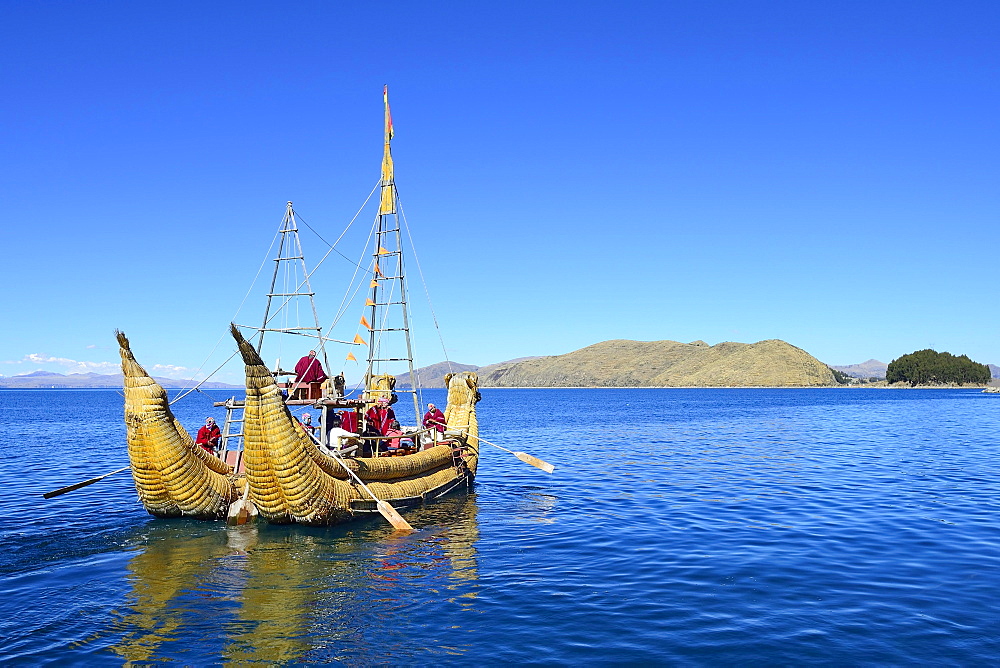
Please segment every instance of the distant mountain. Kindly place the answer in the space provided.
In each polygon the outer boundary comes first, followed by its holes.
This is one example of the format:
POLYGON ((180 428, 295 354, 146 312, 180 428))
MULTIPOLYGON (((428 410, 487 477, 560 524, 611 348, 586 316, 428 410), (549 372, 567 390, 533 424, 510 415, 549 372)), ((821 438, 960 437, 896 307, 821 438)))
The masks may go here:
POLYGON ((528 360, 540 359, 544 356, 529 356, 525 357, 521 357, 502 362, 496 363, 479 368, 477 372, 481 378, 489 375, 497 370, 508 366, 514 364, 528 360))
MULTIPOLYGON (((414 374, 420 387, 427 388, 444 388, 444 375, 452 372, 477 371, 480 367, 473 365, 469 365, 450 362, 440 362, 414 370, 414 374)), ((397 375, 397 388, 408 388, 412 387, 409 373, 397 375)))
MULTIPOLYGON (((21 389, 55 388, 59 389, 82 388, 112 388, 121 389, 123 385, 123 378, 122 374, 110 375, 103 375, 92 373, 73 374, 65 375, 57 373, 42 371, 38 371, 26 374, 8 377, 0 377, 0 388, 21 389)), ((179 389, 192 387, 194 383, 190 381, 161 378, 154 378, 162 387, 170 389, 179 389)), ((206 382, 200 386, 207 389, 243 389, 243 386, 214 382, 206 382)))
POLYGON ((481 387, 712 387, 747 386, 791 387, 836 385, 833 375, 827 366, 804 351, 781 340, 766 340, 752 344, 725 342, 710 346, 701 340, 686 344, 674 341, 644 342, 612 339, 563 355, 529 359, 524 361, 492 365, 479 370, 481 387))
POLYGON ((846 374, 851 377, 867 379, 872 378, 885 379, 886 376, 887 364, 874 359, 870 359, 863 363, 841 366, 830 365, 831 368, 846 374))
POLYGON ((987 365, 991 372, 991 377, 994 379, 1000 379, 1000 366, 992 364, 987 365))

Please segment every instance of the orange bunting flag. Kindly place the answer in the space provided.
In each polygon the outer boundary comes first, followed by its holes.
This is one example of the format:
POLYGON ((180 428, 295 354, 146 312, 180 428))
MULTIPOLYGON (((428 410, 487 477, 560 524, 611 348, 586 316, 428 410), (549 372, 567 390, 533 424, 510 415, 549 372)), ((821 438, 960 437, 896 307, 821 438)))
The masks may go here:
POLYGON ((374 329, 372 327, 364 316, 362 316, 360 320, 360 323, 368 329, 370 330, 374 329))
POLYGON ((348 361, 357 361, 353 353, 348 353, 348 354, 345 359, 348 361))
POLYGON ((378 254, 381 255, 385 255, 390 253, 391 252, 387 250, 380 246, 379 246, 378 250, 378 254))
POLYGON ((365 306, 374 306, 376 305, 369 297, 368 299, 367 297, 365 306))
POLYGON ((374 288, 378 287, 378 283, 377 279, 372 279, 372 280, 369 287, 374 288))
POLYGON ((359 334, 356 334, 353 343, 354 344, 366 345, 366 342, 361 338, 359 334))
POLYGON ((384 277, 384 275, 381 270, 379 264, 376 262, 374 266, 375 271, 376 275, 384 277))

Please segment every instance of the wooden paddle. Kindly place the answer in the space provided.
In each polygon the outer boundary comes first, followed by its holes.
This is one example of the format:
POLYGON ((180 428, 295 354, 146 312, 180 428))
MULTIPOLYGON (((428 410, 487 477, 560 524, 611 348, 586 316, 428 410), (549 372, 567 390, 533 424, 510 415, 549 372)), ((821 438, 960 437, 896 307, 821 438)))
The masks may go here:
POLYGON ((472 437, 488 444, 515 455, 518 459, 550 474, 555 470, 553 465, 529 454, 522 452, 513 451, 493 443, 487 440, 477 436, 478 437, 472 437))
POLYGON ((230 505, 227 515, 227 524, 235 526, 246 524, 250 518, 257 515, 257 510, 249 498, 250 489, 248 481, 244 480, 245 487, 241 497, 230 505))
POLYGON ((117 473, 130 469, 130 465, 111 472, 110 473, 68 486, 43 494, 43 498, 48 499, 94 484, 105 478, 117 473))
MULTIPOLYGON (((352 471, 335 451, 331 449, 329 451, 331 455, 342 467, 362 488, 366 492, 376 501, 376 505, 379 512, 387 520, 398 530, 414 531, 413 527, 387 502, 379 499, 357 475, 352 471)), ((318 443, 318 438, 314 435, 310 434, 313 441, 318 443)))

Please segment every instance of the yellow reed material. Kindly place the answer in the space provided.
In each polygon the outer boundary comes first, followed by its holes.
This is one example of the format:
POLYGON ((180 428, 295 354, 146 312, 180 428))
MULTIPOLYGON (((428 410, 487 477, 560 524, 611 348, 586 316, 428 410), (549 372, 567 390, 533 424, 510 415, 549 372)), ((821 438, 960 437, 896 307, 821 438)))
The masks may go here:
POLYGON ((190 516, 201 519, 220 519, 225 517, 229 504, 239 497, 233 481, 231 468, 196 445, 171 412, 165 391, 136 361, 130 349, 128 340, 120 330, 116 335, 119 343, 123 369, 128 452, 133 476, 140 501, 150 514, 160 517, 190 516))
MULTIPOLYGON (((247 392, 244 414, 244 458, 251 497, 262 518, 272 523, 334 524, 352 519, 351 500, 371 500, 356 484, 343 478, 346 474, 337 470, 340 464, 321 452, 292 417, 270 372, 262 362, 257 352, 233 325, 231 329, 245 363, 247 392)), ((437 446, 421 453, 393 458, 360 458, 347 461, 347 465, 365 481, 380 500, 387 501, 415 497, 468 473, 454 466, 450 446, 437 446)), ((476 379, 473 373, 471 384, 463 373, 462 390, 449 391, 449 400, 477 402, 476 379)), ((474 405, 455 412, 472 423, 474 433, 478 433, 474 405)), ((376 377, 381 392, 390 391, 395 379, 390 376, 376 377)), ((478 456, 478 442, 466 463, 473 474, 478 456)))

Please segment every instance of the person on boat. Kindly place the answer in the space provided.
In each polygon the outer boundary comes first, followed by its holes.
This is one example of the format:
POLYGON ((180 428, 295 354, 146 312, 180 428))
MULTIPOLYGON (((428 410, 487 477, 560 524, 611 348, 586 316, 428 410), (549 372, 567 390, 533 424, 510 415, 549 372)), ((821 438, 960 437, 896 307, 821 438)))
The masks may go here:
POLYGON ((335 414, 337 417, 338 426, 340 426, 349 432, 354 432, 358 431, 358 414, 354 409, 349 411, 345 411, 339 414, 335 414))
POLYGON ((308 385, 311 383, 323 383, 328 377, 322 367, 321 362, 317 359, 315 350, 310 350, 308 354, 300 359, 295 366, 296 377, 294 382, 295 392, 294 397, 298 398, 302 396, 308 396, 308 385))
POLYGON ((318 425, 313 425, 312 418, 310 413, 303 413, 301 419, 299 422, 302 427, 311 435, 315 435, 318 429, 318 425))
POLYGON ((379 397, 376 402, 365 414, 365 428, 361 435, 365 439, 365 450, 370 457, 379 451, 380 440, 378 436, 385 436, 395 416, 393 409, 389 407, 389 400, 385 397, 379 397))
POLYGON ((427 429, 434 429, 441 434, 446 430, 445 417, 442 411, 436 407, 435 403, 428 403, 428 409, 423 418, 423 427, 427 429))
POLYGON ((386 444, 390 454, 395 454, 399 452, 400 448, 400 442, 403 432, 400 427, 400 423, 396 420, 392 420, 384 436, 391 437, 386 444))
POLYGON ((200 446, 207 451, 214 454, 215 450, 218 446, 221 438, 221 432, 213 417, 207 417, 205 424, 199 429, 196 440, 196 445, 200 446))
POLYGON ((343 428, 342 429, 340 417, 337 413, 332 413, 329 417, 329 425, 327 433, 327 445, 321 447, 327 454, 339 454, 342 449, 356 443, 359 435, 343 428))
POLYGON ((367 425, 374 428, 380 435, 385 436, 391 424, 396 418, 393 410, 389 405, 389 400, 385 397, 379 397, 375 405, 368 409, 365 416, 367 425))

